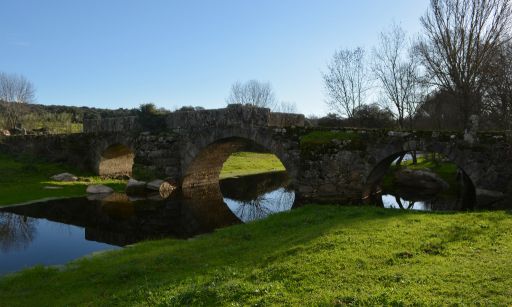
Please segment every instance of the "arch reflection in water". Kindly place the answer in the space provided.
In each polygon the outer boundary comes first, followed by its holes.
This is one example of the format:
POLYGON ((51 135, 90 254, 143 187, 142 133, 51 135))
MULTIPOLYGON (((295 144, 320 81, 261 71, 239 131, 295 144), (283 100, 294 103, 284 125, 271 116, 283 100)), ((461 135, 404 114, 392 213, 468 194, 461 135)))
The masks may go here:
POLYGON ((271 173, 248 176, 238 178, 221 180, 220 186, 225 202, 231 211, 243 222, 247 222, 264 218, 270 214, 285 211, 292 209, 295 199, 295 192, 289 188, 290 182, 286 172, 271 173))
POLYGON ((437 196, 430 199, 417 199, 411 200, 399 195, 385 194, 381 196, 382 206, 385 208, 389 208, 406 210, 429 211, 456 211, 469 210, 473 208, 467 208, 462 206, 461 198, 454 198, 450 197, 446 198, 437 196))
POLYGON ((107 196, 55 200, 21 206, 0 209, 0 274, 18 270, 24 267, 40 264, 50 265, 61 264, 96 251, 112 249, 144 240, 167 237, 186 238, 250 220, 254 217, 261 218, 271 213, 290 209, 293 203, 294 195, 292 191, 285 188, 286 176, 282 174, 267 174, 225 181, 221 184, 230 201, 245 202, 237 208, 244 208, 242 213, 228 206, 218 184, 207 185, 186 189, 170 198, 163 200, 144 199, 134 201, 124 194, 115 193, 107 196))

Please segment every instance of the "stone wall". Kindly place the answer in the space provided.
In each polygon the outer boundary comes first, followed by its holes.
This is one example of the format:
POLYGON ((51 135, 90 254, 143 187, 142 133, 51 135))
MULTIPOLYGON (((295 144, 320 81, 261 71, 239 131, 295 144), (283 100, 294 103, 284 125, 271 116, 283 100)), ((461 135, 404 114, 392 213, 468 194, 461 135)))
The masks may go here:
POLYGON ((133 173, 134 177, 138 179, 148 180, 158 178, 169 178, 179 182, 181 179, 181 159, 180 152, 179 135, 171 133, 163 133, 156 135, 148 133, 140 133, 134 142, 135 154, 133 173))
POLYGON ((249 106, 235 105, 230 105, 226 108, 209 110, 181 111, 177 111, 172 113, 167 116, 167 129, 198 129, 208 127, 263 127, 268 125, 270 110, 266 108, 258 108, 249 106))

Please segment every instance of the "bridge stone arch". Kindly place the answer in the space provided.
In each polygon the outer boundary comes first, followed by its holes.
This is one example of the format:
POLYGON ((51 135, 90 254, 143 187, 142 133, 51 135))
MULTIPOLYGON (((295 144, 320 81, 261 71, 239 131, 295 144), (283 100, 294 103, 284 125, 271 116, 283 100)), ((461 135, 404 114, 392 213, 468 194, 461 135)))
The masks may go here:
MULTIPOLYGON (((369 167, 363 190, 363 198, 365 199, 374 193, 382 178, 389 169, 393 161, 403 154, 413 151, 428 152, 432 152, 441 154, 455 164, 462 172, 462 180, 467 187, 466 196, 472 201, 478 203, 477 193, 486 192, 489 187, 486 184, 486 176, 483 172, 486 168, 490 166, 492 159, 486 159, 487 151, 481 152, 466 148, 455 142, 424 139, 418 141, 401 138, 402 139, 395 139, 387 144, 378 144, 371 151, 369 167)), ((504 186, 502 191, 498 190, 498 193, 506 192, 504 186)), ((496 189, 495 184, 490 188, 496 189)))
POLYGON ((249 128, 232 127, 224 129, 208 129, 192 132, 182 147, 182 172, 183 176, 182 186, 185 188, 199 185, 218 184, 219 177, 223 164, 232 153, 245 150, 258 149, 262 149, 277 156, 284 165, 292 183, 295 183, 299 169, 299 153, 292 148, 296 142, 291 141, 280 137, 278 133, 273 129, 267 128, 249 128))
POLYGON ((136 153, 134 136, 116 133, 115 134, 110 134, 96 138, 91 147, 93 164, 92 168, 99 176, 132 175, 132 169, 136 153))

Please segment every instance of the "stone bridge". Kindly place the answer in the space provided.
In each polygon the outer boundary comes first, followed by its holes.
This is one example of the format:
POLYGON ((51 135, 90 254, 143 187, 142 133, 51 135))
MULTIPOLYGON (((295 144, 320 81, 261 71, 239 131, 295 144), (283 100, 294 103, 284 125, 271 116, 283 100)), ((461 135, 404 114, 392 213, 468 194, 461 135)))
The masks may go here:
POLYGON ((441 153, 459 166, 465 181, 471 186, 478 205, 493 202, 508 202, 512 200, 512 138, 508 132, 482 133, 473 132, 470 136, 460 132, 405 131, 310 127, 302 114, 273 113, 268 109, 236 105, 231 105, 224 109, 208 110, 178 111, 154 119, 160 126, 149 130, 144 128, 145 123, 136 117, 93 120, 84 122, 84 133, 71 135, 6 137, 0 140, 0 150, 15 153, 30 153, 56 161, 63 161, 92 170, 102 175, 129 174, 138 179, 161 178, 170 178, 182 184, 185 195, 190 188, 208 185, 218 185, 219 174, 224 162, 232 153, 243 150, 271 152, 276 155, 285 166, 296 192, 296 199, 300 201, 329 202, 359 201, 379 189, 381 179, 393 161, 402 154, 414 150, 441 153))

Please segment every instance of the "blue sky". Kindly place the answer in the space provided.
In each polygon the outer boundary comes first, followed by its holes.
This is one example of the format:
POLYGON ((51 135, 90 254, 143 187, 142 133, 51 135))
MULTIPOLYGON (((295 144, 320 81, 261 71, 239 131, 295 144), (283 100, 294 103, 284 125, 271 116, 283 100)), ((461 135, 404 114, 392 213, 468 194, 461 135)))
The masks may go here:
POLYGON ((38 103, 117 108, 131 108, 145 102, 151 102, 169 109, 189 105, 216 108, 224 106, 232 82, 253 79, 271 82, 279 100, 295 102, 302 113, 323 115, 327 112, 321 74, 335 49, 362 46, 369 50, 375 44, 379 32, 394 22, 398 22, 411 34, 421 32, 419 18, 427 8, 428 0, 202 0, 148 1, 120 0, 0 0, 0 71, 22 74, 35 84, 38 103))

